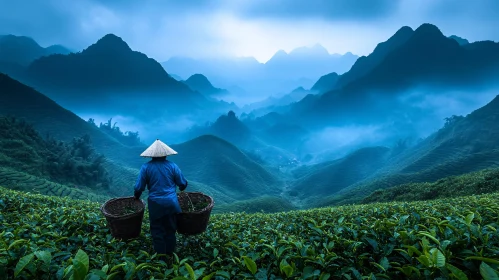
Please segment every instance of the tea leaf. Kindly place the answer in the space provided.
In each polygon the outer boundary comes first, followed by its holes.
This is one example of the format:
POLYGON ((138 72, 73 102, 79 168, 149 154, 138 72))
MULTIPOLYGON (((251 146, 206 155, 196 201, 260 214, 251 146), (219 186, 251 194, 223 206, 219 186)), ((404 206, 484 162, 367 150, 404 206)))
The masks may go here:
POLYGON ((14 271, 14 275, 16 278, 29 263, 30 263, 34 256, 33 252, 32 254, 29 254, 21 258, 17 264, 14 271))

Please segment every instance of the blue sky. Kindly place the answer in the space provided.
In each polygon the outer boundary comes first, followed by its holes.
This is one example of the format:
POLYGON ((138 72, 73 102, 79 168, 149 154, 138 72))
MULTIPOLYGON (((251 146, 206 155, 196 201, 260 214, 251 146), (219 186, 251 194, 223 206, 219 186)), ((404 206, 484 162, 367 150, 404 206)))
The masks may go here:
POLYGON ((332 53, 345 53, 349 51, 359 55, 368 55, 380 41, 384 41, 402 26, 407 25, 413 28, 427 22, 437 25, 445 35, 458 35, 471 41, 488 40, 499 41, 499 0, 285 0, 193 0, 187 1, 153 0, 0 0, 0 34, 10 34, 31 36, 45 47, 51 44, 63 44, 75 50, 81 50, 109 32, 124 38, 132 48, 163 62, 172 56, 207 57, 230 56, 253 56, 263 63, 279 49, 288 51, 301 46, 311 46, 319 42, 332 53))

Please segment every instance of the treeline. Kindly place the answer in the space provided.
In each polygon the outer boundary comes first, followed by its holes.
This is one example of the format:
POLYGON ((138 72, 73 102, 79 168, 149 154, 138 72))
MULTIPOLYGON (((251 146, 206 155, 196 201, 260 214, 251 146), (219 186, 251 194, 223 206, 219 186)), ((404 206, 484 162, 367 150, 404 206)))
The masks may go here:
POLYGON ((90 136, 86 135, 75 138, 69 142, 65 142, 57 140, 48 135, 42 137, 34 128, 31 124, 13 117, 4 117, 0 116, 0 165, 16 169, 36 176, 43 177, 62 184, 77 186, 85 186, 93 188, 101 188, 108 189, 112 180, 104 166, 106 160, 104 156, 95 152, 91 142, 90 136))
POLYGON ((94 120, 96 119, 90 118, 87 122, 97 127, 104 132, 113 137, 123 144, 128 146, 143 145, 140 140, 138 132, 132 132, 130 131, 122 132, 120 128, 116 126, 117 122, 116 121, 113 125, 111 117, 106 123, 100 123, 98 127, 94 120))

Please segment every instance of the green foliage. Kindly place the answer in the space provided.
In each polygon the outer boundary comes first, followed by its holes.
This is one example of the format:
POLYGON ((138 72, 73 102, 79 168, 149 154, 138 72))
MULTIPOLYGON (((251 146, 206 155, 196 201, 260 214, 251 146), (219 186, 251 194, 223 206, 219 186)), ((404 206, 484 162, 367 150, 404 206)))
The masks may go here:
POLYGON ((450 197, 465 196, 469 195, 490 193, 499 191, 499 169, 488 169, 457 176, 453 176, 441 179, 435 182, 415 183, 409 183, 386 189, 376 191, 364 199, 362 203, 398 201, 410 201, 427 200, 450 197))
POLYGON ((9 168, 0 167, 0 186, 6 187, 10 189, 47 195, 54 196, 60 196, 69 197, 75 199, 102 202, 110 198, 102 195, 95 194, 94 190, 84 187, 72 187, 56 183, 22 172, 13 170, 9 168))
POLYGON ((380 279, 496 279, 498 275, 499 236, 498 205, 499 193, 422 202, 359 205, 272 214, 219 214, 212 216, 207 230, 203 235, 187 238, 180 238, 176 255, 164 262, 152 250, 148 224, 144 222, 142 234, 138 239, 124 242, 112 238, 97 203, 35 195, 0 188, 0 271, 4 271, 7 278, 16 276, 21 279, 163 279, 380 279))
MULTIPOLYGON (((95 149, 96 153, 105 155, 107 160, 104 164, 113 179, 111 191, 119 190, 123 193, 124 189, 130 190, 130 177, 134 177, 143 160, 138 156, 146 147, 131 147, 123 145, 114 138, 79 117, 70 111, 65 109, 44 95, 25 85, 5 75, 0 74, 0 111, 3 115, 10 116, 25 120, 35 128, 45 139, 48 134, 52 138, 62 141, 69 145, 76 138, 80 138, 87 133, 92 141, 92 145, 95 149)), ((10 164, 9 166, 25 172, 31 172, 28 168, 12 166, 15 164, 11 159, 0 153, 0 159, 10 164)), ((20 137, 15 137, 12 139, 22 139, 26 140, 22 134, 20 137)))
POLYGON ((288 201, 282 198, 278 197, 266 196, 264 196, 252 199, 239 201, 231 203, 221 205, 217 205, 213 210, 214 213, 242 212, 251 213, 255 213, 259 212, 270 213, 283 212, 287 211, 296 210, 296 208, 288 201))
POLYGON ((34 128, 31 124, 13 117, 0 117, 0 166, 4 166, 24 171, 36 176, 43 177, 46 179, 66 184, 74 184, 107 189, 111 183, 108 173, 103 164, 106 160, 104 156, 95 153, 89 134, 82 137, 74 138, 71 142, 67 143, 56 140, 48 136, 47 139, 43 139, 34 128))

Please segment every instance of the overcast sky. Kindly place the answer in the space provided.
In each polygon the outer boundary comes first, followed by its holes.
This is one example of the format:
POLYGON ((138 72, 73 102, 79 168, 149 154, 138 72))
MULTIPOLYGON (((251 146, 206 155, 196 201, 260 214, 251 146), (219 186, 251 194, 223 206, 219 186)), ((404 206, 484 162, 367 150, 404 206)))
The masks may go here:
POLYGON ((143 52, 159 61, 164 61, 173 56, 205 57, 224 56, 253 56, 262 62, 267 61, 279 48, 288 51, 301 46, 311 46, 319 42, 331 52, 343 54, 349 52, 360 55, 368 55, 380 41, 384 41, 402 26, 407 25, 414 29, 423 23, 432 23, 438 26, 445 35, 458 35, 471 41, 486 40, 499 41, 499 0, 209 0, 6 0, 0 0, 0 34, 24 35, 32 37, 43 46, 62 44, 74 50, 81 50, 108 33, 113 33, 123 38, 133 49, 143 52))

